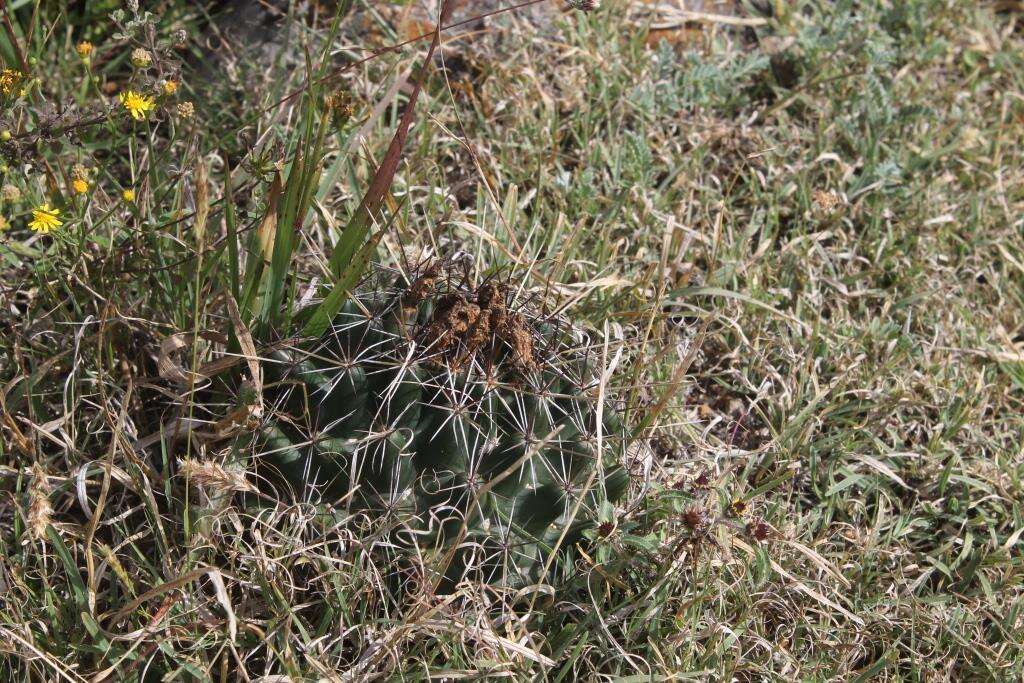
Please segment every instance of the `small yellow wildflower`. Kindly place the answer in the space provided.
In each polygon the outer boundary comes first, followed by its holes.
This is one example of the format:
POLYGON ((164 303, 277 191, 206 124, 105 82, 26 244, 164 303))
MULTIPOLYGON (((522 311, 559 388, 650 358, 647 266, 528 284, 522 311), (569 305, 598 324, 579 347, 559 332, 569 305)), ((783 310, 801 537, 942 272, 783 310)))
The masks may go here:
POLYGON ((77 178, 72 181, 72 186, 76 194, 84 194, 89 190, 89 185, 87 181, 80 178, 77 178))
POLYGON ((32 211, 33 220, 29 222, 29 227, 38 233, 45 234, 56 228, 62 226, 63 222, 59 220, 59 210, 55 208, 51 208, 47 202, 32 211))
POLYGON ((152 58, 149 52, 142 48, 137 48, 131 52, 131 63, 138 68, 147 68, 152 62, 152 58))
POLYGON ((176 110, 178 116, 184 119, 190 119, 194 114, 194 105, 188 101, 181 102, 177 105, 176 110))
POLYGON ((92 43, 88 41, 80 41, 76 47, 76 51, 81 59, 86 60, 90 57, 94 49, 94 47, 92 43))
POLYGON ((9 129, 5 129, 2 131, 0 131, 0 141, 4 141, 4 142, 12 140, 12 134, 9 129))
POLYGON ((1 233, 7 230, 9 226, 9 224, 6 218, 0 215, 0 233, 1 233))
POLYGON ((134 190, 129 188, 130 189, 125 189, 122 193, 122 197, 125 202, 134 202, 136 196, 134 190))
POLYGON ((162 89, 165 95, 171 95, 175 94, 178 88, 178 83, 173 80, 165 80, 162 84, 162 89))
POLYGON ((143 120, 147 118, 147 112, 154 107, 154 102, 152 98, 144 96, 132 90, 123 91, 119 96, 120 100, 125 108, 135 120, 143 120))
POLYGON ((0 73, 0 92, 5 95, 10 95, 16 90, 23 77, 22 73, 13 69, 5 68, 0 73))

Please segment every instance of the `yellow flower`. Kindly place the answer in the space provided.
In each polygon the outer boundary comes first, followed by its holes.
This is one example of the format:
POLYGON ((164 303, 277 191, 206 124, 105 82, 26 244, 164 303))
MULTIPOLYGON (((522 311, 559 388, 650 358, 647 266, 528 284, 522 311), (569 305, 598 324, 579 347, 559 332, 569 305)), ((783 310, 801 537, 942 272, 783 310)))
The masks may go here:
POLYGON ((89 185, 87 181, 80 178, 77 178, 72 181, 72 186, 74 190, 77 194, 84 194, 89 190, 89 185))
POLYGON ((144 120, 147 116, 147 112, 154 107, 154 102, 152 98, 144 96, 131 90, 123 91, 119 96, 120 100, 125 108, 135 120, 144 120))
POLYGON ((58 220, 59 210, 55 208, 51 208, 47 202, 32 211, 33 220, 29 223, 29 227, 38 233, 45 234, 63 225, 62 221, 58 220))
POLYGON ((165 95, 173 95, 177 91, 178 87, 178 83, 173 80, 167 80, 163 82, 162 88, 165 95))
POLYGON ((122 198, 127 202, 133 202, 135 199, 135 194, 134 190, 129 188, 130 189, 125 189, 122 193, 122 198))
POLYGON ((4 216, 0 216, 0 232, 2 232, 6 231, 9 225, 7 220, 4 216))
POLYGON ((5 68, 0 73, 0 92, 5 95, 9 95, 14 92, 21 81, 23 77, 22 73, 13 69, 5 68))
POLYGON ((82 41, 76 45, 76 50, 80 58, 84 60, 88 59, 91 55, 93 51, 94 47, 89 41, 82 41))

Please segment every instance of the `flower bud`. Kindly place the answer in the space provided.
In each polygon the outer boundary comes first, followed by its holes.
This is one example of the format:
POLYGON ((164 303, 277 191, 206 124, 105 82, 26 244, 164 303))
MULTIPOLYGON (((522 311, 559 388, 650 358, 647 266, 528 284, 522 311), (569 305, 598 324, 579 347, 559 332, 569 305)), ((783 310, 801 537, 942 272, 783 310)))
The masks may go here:
POLYGON ((138 68, 146 68, 150 66, 152 62, 152 56, 148 51, 142 48, 137 48, 131 52, 131 61, 134 66, 138 68))

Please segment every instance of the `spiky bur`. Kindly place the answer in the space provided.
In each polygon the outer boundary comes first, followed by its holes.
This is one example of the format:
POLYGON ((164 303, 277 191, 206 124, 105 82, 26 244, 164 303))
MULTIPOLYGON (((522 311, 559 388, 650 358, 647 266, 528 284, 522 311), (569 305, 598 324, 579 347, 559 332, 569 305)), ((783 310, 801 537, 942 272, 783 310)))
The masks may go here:
POLYGON ((580 333, 511 309, 507 288, 490 282, 474 289, 457 285, 433 267, 404 287, 378 285, 348 302, 325 337, 306 348, 273 353, 264 371, 275 417, 263 431, 257 465, 263 477, 289 483, 302 498, 390 515, 406 530, 403 542, 452 560, 445 573, 449 580, 468 574, 506 586, 538 580, 557 549, 572 549, 595 522, 600 505, 620 498, 629 481, 622 464, 626 444, 623 425, 611 406, 598 404, 598 387, 580 333))

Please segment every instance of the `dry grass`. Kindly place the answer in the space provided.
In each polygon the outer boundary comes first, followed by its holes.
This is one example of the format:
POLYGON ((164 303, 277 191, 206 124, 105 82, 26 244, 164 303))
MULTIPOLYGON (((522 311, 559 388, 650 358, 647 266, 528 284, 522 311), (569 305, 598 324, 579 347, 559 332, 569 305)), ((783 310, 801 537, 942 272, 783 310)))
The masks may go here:
MULTIPOLYGON (((578 321, 610 369, 601 385, 622 404, 636 436, 633 487, 577 563, 553 582, 515 591, 466 581, 448 595, 429 591, 433 558, 390 545, 387 520, 259 494, 232 437, 262 418, 248 394, 218 391, 220 374, 252 375, 247 352, 227 352, 228 336, 249 333, 230 313, 232 232, 244 247, 265 221, 274 164, 290 159, 306 115, 300 98, 282 99, 304 85, 304 40, 312 55, 330 43, 341 60, 408 38, 430 13, 361 3, 332 36, 329 14, 292 16, 291 42, 224 48, 218 73, 184 68, 183 90, 197 105, 195 121, 142 130, 103 126, 6 152, 7 177, 31 197, 46 190, 46 177, 16 164, 98 164, 97 193, 67 238, 41 239, 13 220, 28 205, 4 201, 13 226, 0 241, 0 505, 0 676, 15 680, 366 680, 383 678, 597 680, 1018 680, 1023 674, 1024 612, 1020 586, 1024 452, 1024 172, 1024 67, 1020 8, 954 0, 774 3, 782 14, 741 22, 687 16, 646 3, 610 2, 593 14, 563 13, 552 3, 491 17, 447 43, 421 95, 418 118, 387 196, 375 260, 399 270, 441 255, 462 264, 475 283, 494 273, 522 285, 518 295, 578 321), (198 197, 197 157, 209 168, 209 199, 198 197), (115 188, 138 187, 135 205, 117 204, 115 188), (210 210, 203 241, 194 236, 195 211, 210 210)), ((427 44, 421 40, 348 69, 331 85, 353 101, 352 118, 330 133, 311 211, 301 222, 293 275, 296 298, 316 295, 315 281, 329 280, 328 255, 374 175, 427 44)), ((72 45, 86 29, 43 11, 38 21, 57 30, 21 44, 51 75, 46 92, 89 103, 72 45)), ((170 3, 156 25, 160 37, 185 26, 195 53, 205 20, 187 3, 170 3)), ((101 81, 124 80, 125 64, 96 58, 101 81)), ((11 12, 19 31, 33 16, 27 7, 11 12)))

